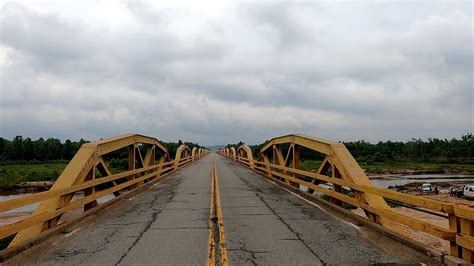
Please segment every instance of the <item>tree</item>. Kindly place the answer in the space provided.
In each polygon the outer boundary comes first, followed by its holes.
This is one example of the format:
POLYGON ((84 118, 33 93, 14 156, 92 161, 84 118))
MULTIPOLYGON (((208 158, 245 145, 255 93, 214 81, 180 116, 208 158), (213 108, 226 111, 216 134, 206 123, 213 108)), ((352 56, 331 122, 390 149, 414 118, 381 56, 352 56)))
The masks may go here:
POLYGON ((45 143, 46 145, 46 151, 47 155, 46 160, 56 160, 61 159, 62 151, 62 145, 59 139, 53 138, 48 138, 45 143))
POLYGON ((12 144, 11 157, 9 157, 13 160, 20 160, 24 159, 24 153, 23 140, 22 136, 17 136, 13 139, 12 144))
POLYGON ((63 147, 62 155, 62 159, 68 160, 72 159, 74 155, 76 152, 72 143, 69 139, 67 139, 64 144, 63 147))
POLYGON ((35 159, 34 156, 35 155, 33 142, 32 141, 29 137, 24 140, 23 147, 24 151, 23 160, 27 160, 29 161, 35 159))
POLYGON ((7 159, 6 154, 6 146, 7 146, 9 141, 3 138, 0 138, 0 160, 2 161, 7 159))
POLYGON ((42 161, 46 161, 47 157, 46 146, 45 141, 43 138, 39 138, 39 139, 33 142, 34 150, 34 156, 35 160, 42 161))

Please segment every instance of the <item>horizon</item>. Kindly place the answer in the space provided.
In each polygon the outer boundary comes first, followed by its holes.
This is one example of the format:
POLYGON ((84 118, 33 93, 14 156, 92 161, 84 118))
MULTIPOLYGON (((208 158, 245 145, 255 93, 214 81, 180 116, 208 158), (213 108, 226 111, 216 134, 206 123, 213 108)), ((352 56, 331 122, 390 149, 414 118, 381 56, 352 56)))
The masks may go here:
MULTIPOLYGON (((387 141, 396 142, 400 142, 405 143, 409 142, 413 140, 429 141, 431 139, 447 140, 449 141, 454 139, 461 140, 463 136, 472 135, 472 132, 468 132, 458 137, 448 138, 441 138, 429 137, 425 139, 421 138, 413 138, 406 140, 391 140, 393 139, 381 140, 374 142, 368 141, 363 139, 347 141, 348 140, 339 140, 323 139, 327 140, 345 143, 363 141, 374 145, 380 142, 389 142, 387 141)), ((259 143, 247 143, 243 141, 238 141, 222 144, 205 144, 193 142, 191 143, 197 144, 203 147, 217 147, 235 144, 241 142, 250 146, 258 145, 262 144, 271 139, 277 137, 284 136, 280 135, 278 136, 274 136, 263 141, 259 143)), ((78 142, 82 139, 74 139, 69 138, 63 139, 56 137, 52 136, 48 137, 44 136, 36 138, 28 137, 30 136, 16 135, 22 137, 24 141, 24 139, 29 138, 33 141, 43 138, 45 140, 49 138, 58 139, 63 143, 67 140, 78 142)), ((184 143, 192 141, 179 139, 175 140, 163 140, 153 136, 148 137, 153 137, 164 143, 178 143, 180 140, 184 143)), ((83 139, 85 141, 91 142, 96 141, 107 138, 108 137, 101 138, 94 140, 83 139)), ((0 135, 0 137, 9 141, 12 141, 14 137, 12 138, 6 138, 0 135)), ((294 133, 295 134, 299 135, 298 133, 294 133)), ((119 135, 124 135, 123 133, 119 135)), ((142 133, 138 135, 143 135, 142 133)), ((114 137, 113 135, 109 137, 114 137)))
POLYGON ((372 143, 389 140, 406 142, 413 138, 425 140, 429 138, 446 139, 457 138, 474 131, 473 43, 472 5, 469 1, 449 2, 274 2, 256 3, 228 1, 181 2, 165 1, 67 1, 25 1, 7 1, 0 8, 0 135, 8 140, 18 135, 34 138, 54 136, 62 140, 79 139, 97 140, 130 132, 151 136, 166 142, 181 140, 208 145, 215 143, 262 143, 267 139, 296 132, 315 137, 337 141, 366 141, 372 143))

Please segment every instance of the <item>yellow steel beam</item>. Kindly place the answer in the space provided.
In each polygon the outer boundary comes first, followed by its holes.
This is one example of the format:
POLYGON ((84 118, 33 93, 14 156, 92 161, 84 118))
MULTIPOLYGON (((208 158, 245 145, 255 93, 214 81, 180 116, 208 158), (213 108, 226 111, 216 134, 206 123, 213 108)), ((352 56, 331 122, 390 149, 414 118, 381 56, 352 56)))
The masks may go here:
POLYGON ((115 137, 109 138, 89 143, 84 144, 83 146, 97 148, 99 156, 128 146, 137 143, 152 144, 156 145, 159 149, 165 153, 168 153, 168 149, 161 142, 154 138, 148 137, 142 135, 132 134, 128 134, 115 137))
POLYGON ((254 161, 252 152, 251 148, 247 145, 245 144, 243 144, 238 147, 237 152, 236 152, 238 157, 244 159, 248 160, 250 168, 253 168, 253 161, 254 161))
POLYGON ((274 138, 269 141, 261 148, 260 153, 266 152, 270 148, 274 145, 282 144, 287 143, 294 143, 301 146, 320 152, 327 155, 332 155, 331 144, 337 143, 331 141, 315 138, 303 135, 293 134, 274 138))
POLYGON ((190 154, 190 150, 188 146, 184 144, 181 144, 178 148, 176 152, 175 159, 175 167, 177 168, 179 163, 181 159, 187 157, 186 154, 188 151, 190 154))
POLYGON ((236 149, 233 147, 231 147, 230 150, 230 156, 233 157, 231 158, 235 160, 237 155, 236 153, 236 149))

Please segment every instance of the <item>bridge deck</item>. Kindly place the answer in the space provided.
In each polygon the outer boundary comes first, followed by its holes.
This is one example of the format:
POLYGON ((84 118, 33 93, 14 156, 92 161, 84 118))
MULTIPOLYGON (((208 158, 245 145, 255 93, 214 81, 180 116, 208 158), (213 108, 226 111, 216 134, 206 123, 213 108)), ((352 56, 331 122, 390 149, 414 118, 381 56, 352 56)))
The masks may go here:
POLYGON ((357 264, 380 263, 435 263, 422 255, 402 245, 337 218, 317 206, 295 196, 231 161, 215 154, 211 154, 183 169, 136 197, 121 202, 95 216, 89 218, 71 228, 68 232, 54 237, 39 245, 32 248, 9 260, 4 264, 95 264, 106 265, 129 264, 205 264, 208 251, 212 160, 216 161, 225 233, 229 264, 357 264))

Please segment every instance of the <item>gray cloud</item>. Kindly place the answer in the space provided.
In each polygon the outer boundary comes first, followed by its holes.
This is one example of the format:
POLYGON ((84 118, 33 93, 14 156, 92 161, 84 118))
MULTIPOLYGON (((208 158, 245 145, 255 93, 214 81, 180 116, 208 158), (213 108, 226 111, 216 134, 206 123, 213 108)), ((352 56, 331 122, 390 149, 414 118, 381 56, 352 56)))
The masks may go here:
MULTIPOLYGON (((473 104, 473 42, 472 12, 468 4, 347 4, 251 3, 226 5, 215 11, 214 5, 199 11, 177 7, 155 7, 151 3, 130 1, 116 6, 124 22, 120 26, 110 27, 111 20, 93 17, 69 16, 61 9, 40 10, 35 6, 7 3, 0 10, 0 57, 1 135, 10 138, 18 134, 35 137, 44 136, 93 139, 130 132, 152 135, 165 140, 183 139, 208 144, 228 143, 242 140, 254 144, 276 135, 297 132, 337 140, 366 139, 372 141, 387 139, 405 140, 414 137, 457 137, 474 129, 473 104)), ((92 10, 98 6, 85 4, 84 10, 92 10)))

